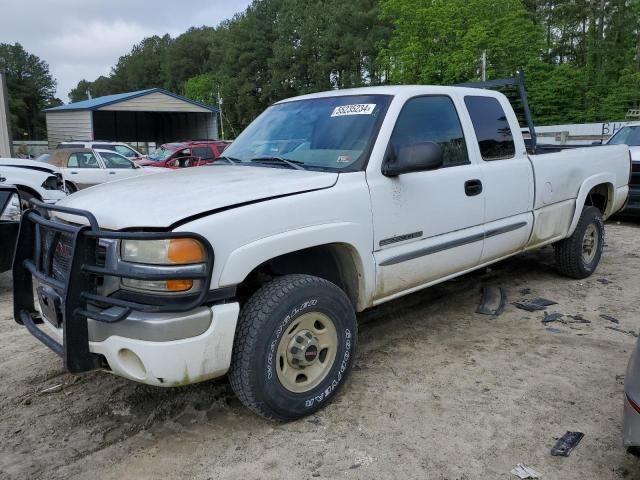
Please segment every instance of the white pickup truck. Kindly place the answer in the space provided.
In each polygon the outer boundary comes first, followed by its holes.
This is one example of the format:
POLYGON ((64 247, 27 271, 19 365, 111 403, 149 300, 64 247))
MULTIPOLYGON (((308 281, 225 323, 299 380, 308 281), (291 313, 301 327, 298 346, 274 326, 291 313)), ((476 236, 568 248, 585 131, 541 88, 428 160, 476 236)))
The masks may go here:
POLYGON ((245 130, 214 165, 107 184, 76 193, 54 206, 41 205, 24 214, 14 266, 15 319, 62 357, 71 373, 101 368, 135 381, 166 387, 189 384, 228 374, 235 393, 248 408, 269 419, 290 420, 309 414, 327 404, 343 384, 353 362, 358 335, 355 313, 542 245, 554 244, 558 270, 567 277, 584 278, 595 271, 603 249, 604 219, 621 209, 627 200, 630 159, 627 146, 608 146, 552 151, 543 155, 528 155, 517 119, 505 95, 476 88, 424 86, 390 86, 326 92, 285 100, 270 107, 245 130))

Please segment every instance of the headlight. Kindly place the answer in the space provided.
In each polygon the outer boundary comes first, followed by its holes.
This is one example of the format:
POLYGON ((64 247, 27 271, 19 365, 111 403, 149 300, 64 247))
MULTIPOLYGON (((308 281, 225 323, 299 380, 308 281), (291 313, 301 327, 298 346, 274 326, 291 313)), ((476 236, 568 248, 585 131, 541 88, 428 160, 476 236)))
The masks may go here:
MULTIPOLYGON (((207 254, 205 248, 199 241, 191 238, 172 238, 174 239, 150 240, 125 240, 121 242, 120 254, 123 261, 134 263, 152 265, 172 266, 200 264, 207 263, 207 254)), ((157 281, 140 280, 123 278, 122 282, 123 286, 138 289, 160 292, 184 292, 198 286, 201 282, 188 279, 176 279, 157 281)))
POLYGON ((57 177, 55 176, 50 176, 43 182, 42 187, 43 188, 47 190, 58 190, 60 187, 59 181, 57 177))
POLYGON ((20 221, 21 213, 21 209, 20 200, 18 194, 13 193, 2 212, 0 212, 0 221, 7 221, 16 222, 20 221))

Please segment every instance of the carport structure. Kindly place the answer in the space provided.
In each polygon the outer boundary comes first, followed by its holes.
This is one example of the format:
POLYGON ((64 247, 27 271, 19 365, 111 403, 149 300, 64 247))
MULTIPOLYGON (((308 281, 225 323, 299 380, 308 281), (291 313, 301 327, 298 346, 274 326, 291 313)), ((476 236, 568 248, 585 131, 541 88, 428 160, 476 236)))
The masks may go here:
POLYGON ((52 108, 45 110, 49 148, 55 148, 59 142, 74 140, 94 140, 115 141, 139 144, 153 143, 157 145, 178 140, 193 139, 218 139, 218 109, 159 88, 104 96, 52 108))

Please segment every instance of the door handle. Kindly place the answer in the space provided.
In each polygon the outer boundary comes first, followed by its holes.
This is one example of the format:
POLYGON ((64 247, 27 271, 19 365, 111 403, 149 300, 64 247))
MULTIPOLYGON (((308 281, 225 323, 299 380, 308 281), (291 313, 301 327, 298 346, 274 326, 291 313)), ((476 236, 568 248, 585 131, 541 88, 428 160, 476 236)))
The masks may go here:
POLYGON ((69 173, 73 175, 78 174, 78 172, 73 171, 69 173))
POLYGON ((478 195, 483 192, 482 182, 478 179, 473 179, 465 182, 464 186, 465 188, 465 192, 467 196, 474 196, 478 195))
POLYGON ((113 175, 117 173, 113 171, 111 171, 110 170, 109 174, 113 175))

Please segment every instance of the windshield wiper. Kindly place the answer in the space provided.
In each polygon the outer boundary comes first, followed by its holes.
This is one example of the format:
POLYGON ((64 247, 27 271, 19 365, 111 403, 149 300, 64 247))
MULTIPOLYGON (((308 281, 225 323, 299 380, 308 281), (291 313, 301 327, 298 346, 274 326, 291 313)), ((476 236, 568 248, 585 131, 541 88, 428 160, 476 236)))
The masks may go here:
POLYGON ((214 163, 218 161, 218 160, 222 160, 226 161, 231 164, 236 164, 241 163, 243 162, 239 159, 232 157, 226 156, 222 155, 224 156, 220 156, 214 159, 214 163))
POLYGON ((300 170, 304 170, 304 168, 300 165, 304 165, 304 162, 295 160, 291 160, 278 156, 269 156, 267 157, 259 157, 251 159, 251 162, 267 164, 276 162, 289 167, 290 168, 300 170))

